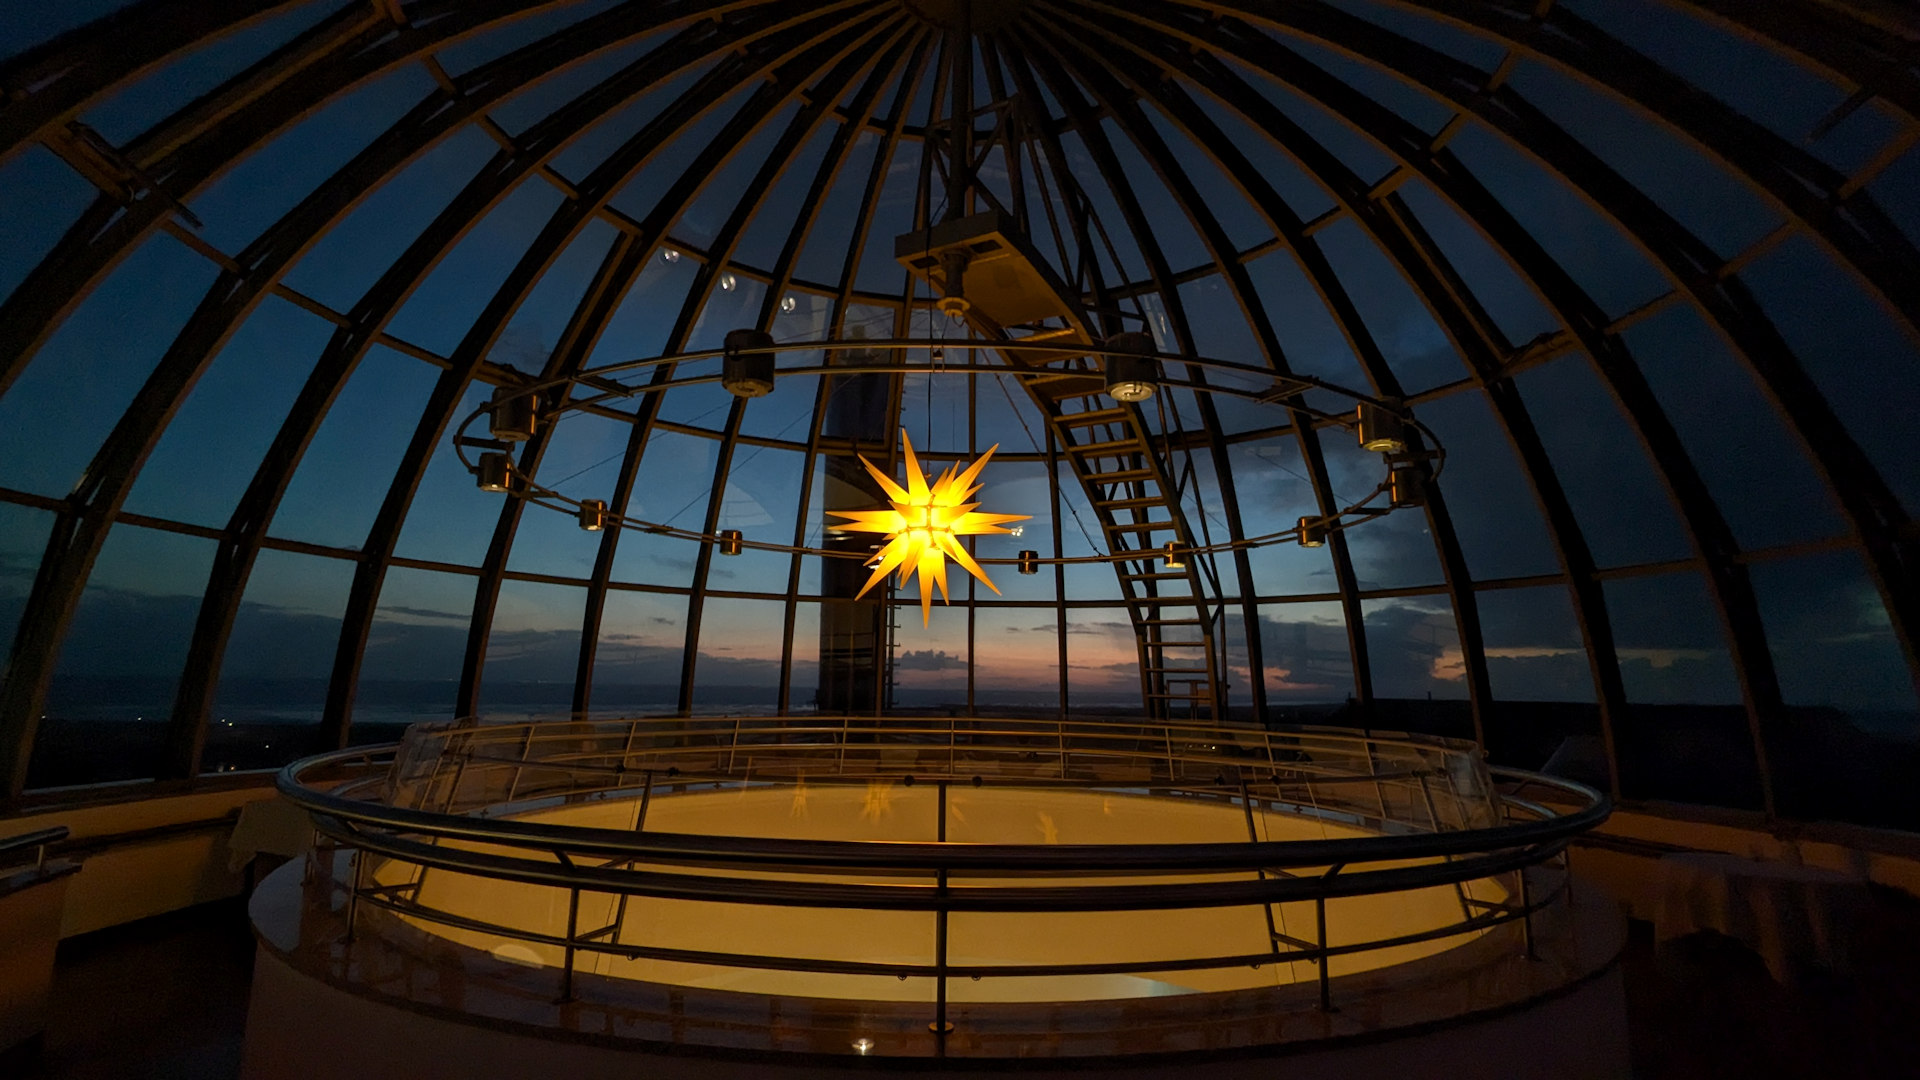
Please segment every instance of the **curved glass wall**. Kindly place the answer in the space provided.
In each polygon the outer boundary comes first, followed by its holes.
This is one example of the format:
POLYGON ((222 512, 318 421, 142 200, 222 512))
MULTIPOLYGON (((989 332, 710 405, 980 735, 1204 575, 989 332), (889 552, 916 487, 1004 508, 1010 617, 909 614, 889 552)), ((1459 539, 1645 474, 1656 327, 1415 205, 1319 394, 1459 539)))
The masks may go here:
MULTIPOLYGON (((0 713, 8 791, 247 770, 448 714, 1142 709, 1138 628, 1110 565, 993 571, 1000 595, 966 581, 922 629, 909 590, 863 645, 820 558, 752 550, 733 558, 670 535, 583 532, 562 516, 478 491, 452 451, 452 428, 501 384, 718 344, 729 329, 759 326, 781 341, 934 336, 947 324, 893 256, 894 238, 940 216, 955 52, 945 4, 269 3, 206 12, 182 2, 77 5, 0 27, 0 229, 0 627, 12 643, 0 713)), ((1920 404, 1920 95, 1901 28, 1840 3, 1559 2, 1537 17, 1501 2, 978 3, 970 61, 978 204, 1003 207, 1089 309, 1183 351, 1405 397, 1450 453, 1429 505, 1358 526, 1323 548, 1265 547, 1208 566, 1225 717, 1438 731, 1482 740, 1497 762, 1563 768, 1624 796, 1915 828, 1900 780, 1918 765, 1913 421, 1920 404)), ((856 453, 895 455, 901 428, 935 471, 998 445, 982 502, 1033 518, 982 555, 1102 553, 1096 512, 1035 400, 1015 377, 942 371, 926 350, 902 350, 894 376, 794 376, 745 404, 709 384, 569 413, 519 464, 551 488, 674 527, 815 547, 856 453)), ((1169 391, 1147 408, 1194 531, 1225 540, 1283 529, 1365 492, 1379 469, 1344 430, 1295 424, 1289 411, 1169 391)))

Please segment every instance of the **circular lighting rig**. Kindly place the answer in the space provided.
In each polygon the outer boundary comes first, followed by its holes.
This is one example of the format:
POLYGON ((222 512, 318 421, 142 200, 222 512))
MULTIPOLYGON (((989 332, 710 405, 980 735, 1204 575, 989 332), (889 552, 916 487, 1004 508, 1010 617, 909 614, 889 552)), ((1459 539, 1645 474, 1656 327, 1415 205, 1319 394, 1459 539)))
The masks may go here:
POLYGON ((867 560, 869 553, 752 540, 736 529, 712 534, 618 513, 600 500, 571 498, 523 473, 513 459, 514 443, 546 430, 567 412, 690 386, 718 383, 740 397, 763 396, 778 377, 924 373, 975 373, 1026 380, 1078 376, 1101 381, 1106 395, 1128 406, 1151 397, 1157 389, 1175 388, 1274 407, 1292 423, 1349 429, 1364 449, 1383 453, 1383 477, 1372 492, 1329 514, 1301 517, 1293 528, 1230 541, 1177 544, 1044 559, 1027 550, 1013 557, 976 559, 980 565, 1004 565, 1032 574, 1040 565, 1163 561, 1184 568, 1189 560, 1287 542, 1319 548, 1332 533, 1398 510, 1421 507, 1445 460, 1445 448, 1403 401, 1378 397, 1312 377, 1278 373, 1263 367, 1190 355, 1155 352, 1146 333, 1122 334, 1104 344, 1021 338, 876 339, 848 338, 776 343, 762 331, 735 330, 723 348, 683 352, 614 363, 547 380, 499 387, 490 401, 467 416, 452 435, 456 453, 483 490, 502 492, 577 518, 585 530, 633 529, 716 545, 723 555, 750 549, 842 559, 867 560), (1305 402, 1308 391, 1326 392, 1354 401, 1354 411, 1332 413, 1305 402), (781 353, 861 358, 856 362, 777 366, 781 353), (927 350, 946 359, 936 368, 885 359, 906 350, 927 350), (956 355, 1016 352, 1020 362, 953 362, 956 355), (720 359, 721 371, 676 377, 679 366, 720 359), (467 434, 484 417, 488 418, 490 439, 467 434), (1234 378, 1235 385, 1205 379, 1209 373, 1234 378), (653 376, 645 383, 621 381, 642 374, 653 376), (1186 378, 1167 374, 1184 367, 1186 378))

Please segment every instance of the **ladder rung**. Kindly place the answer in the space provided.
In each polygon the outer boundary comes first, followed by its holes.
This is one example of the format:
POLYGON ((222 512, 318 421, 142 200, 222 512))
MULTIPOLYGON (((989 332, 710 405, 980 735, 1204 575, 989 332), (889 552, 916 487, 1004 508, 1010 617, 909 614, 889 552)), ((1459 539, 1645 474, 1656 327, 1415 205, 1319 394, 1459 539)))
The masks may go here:
POLYGON ((1127 409, 1097 409, 1074 413, 1061 413, 1056 422, 1063 427, 1081 427, 1107 423, 1121 423, 1131 419, 1131 414, 1127 409))
POLYGON ((1070 444, 1064 447, 1069 453, 1092 456, 1118 456, 1124 454, 1146 453, 1149 449, 1139 439, 1121 439, 1082 444, 1070 444))
POLYGON ((1127 498, 1111 500, 1094 500, 1094 505, 1098 508, 1114 510, 1161 506, 1170 505, 1165 498, 1158 496, 1127 498))

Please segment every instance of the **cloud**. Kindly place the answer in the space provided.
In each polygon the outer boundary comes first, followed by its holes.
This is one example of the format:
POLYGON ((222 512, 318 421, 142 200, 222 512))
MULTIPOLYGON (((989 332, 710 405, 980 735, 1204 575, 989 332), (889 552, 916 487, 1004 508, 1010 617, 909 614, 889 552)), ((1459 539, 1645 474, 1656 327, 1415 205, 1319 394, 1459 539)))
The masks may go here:
POLYGON ((938 670, 963 669, 966 665, 965 658, 950 654, 944 650, 910 650, 900 654, 895 661, 895 667, 900 670, 938 670))

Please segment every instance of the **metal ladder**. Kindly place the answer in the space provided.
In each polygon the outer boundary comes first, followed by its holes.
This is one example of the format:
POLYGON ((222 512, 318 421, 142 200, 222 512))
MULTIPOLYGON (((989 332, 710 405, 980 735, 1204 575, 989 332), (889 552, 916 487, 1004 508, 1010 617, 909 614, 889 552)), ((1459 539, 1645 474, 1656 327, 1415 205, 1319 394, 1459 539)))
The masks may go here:
POLYGON ((1220 657, 1214 631, 1220 605, 1205 593, 1200 558, 1186 554, 1182 570, 1164 566, 1164 545, 1170 541, 1183 553, 1194 546, 1193 534, 1177 502, 1167 464, 1154 449, 1139 406, 1115 403, 1104 395, 1103 379, 1086 359, 1070 365, 1088 371, 1085 375, 1062 374, 1021 380, 1048 421, 1056 443, 1082 485, 1111 552, 1126 556, 1114 564, 1134 628, 1147 713, 1155 719, 1222 720, 1220 657))

